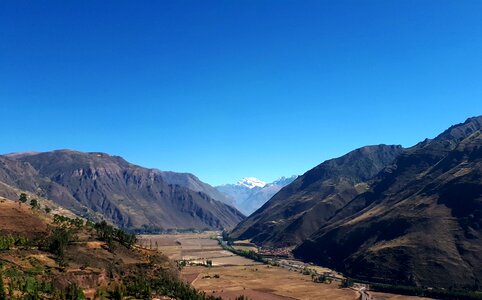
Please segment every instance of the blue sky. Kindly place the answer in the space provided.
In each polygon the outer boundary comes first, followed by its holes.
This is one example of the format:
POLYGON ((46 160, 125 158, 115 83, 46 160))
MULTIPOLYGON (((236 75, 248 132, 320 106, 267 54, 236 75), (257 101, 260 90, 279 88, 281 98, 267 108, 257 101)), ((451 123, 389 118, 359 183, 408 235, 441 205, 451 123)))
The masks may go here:
POLYGON ((482 1, 416 0, 385 1, 261 1, 11 1, 0 1, 0 114, 2 125, 0 153, 70 149, 105 152, 121 156, 134 163, 159 169, 191 172, 212 185, 237 181, 240 177, 253 176, 269 181, 283 175, 301 174, 323 161, 364 145, 384 143, 410 146, 427 137, 433 137, 452 124, 462 122, 468 117, 482 114, 482 1))

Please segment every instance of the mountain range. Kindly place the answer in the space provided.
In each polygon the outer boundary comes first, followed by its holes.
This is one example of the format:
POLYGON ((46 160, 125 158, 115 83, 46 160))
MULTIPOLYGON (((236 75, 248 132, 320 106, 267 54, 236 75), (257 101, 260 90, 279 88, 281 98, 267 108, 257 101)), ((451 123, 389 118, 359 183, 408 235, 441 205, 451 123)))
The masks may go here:
POLYGON ((480 288, 482 277, 482 180, 482 116, 467 119, 464 123, 454 125, 433 139, 427 139, 409 148, 393 145, 382 145, 363 147, 338 158, 327 161, 310 170, 282 189, 257 211, 239 224, 231 233, 231 237, 239 239, 249 239, 265 247, 290 247, 296 257, 336 269, 355 278, 394 284, 440 287, 480 288))
POLYGON ((287 248, 296 258, 336 269, 353 278, 393 284, 449 288, 457 287, 479 289, 482 278, 482 158, 482 116, 467 119, 464 123, 454 125, 432 139, 426 139, 408 149, 398 145, 376 145, 361 147, 340 157, 325 161, 298 177, 294 176, 267 183, 253 177, 245 178, 237 183, 214 187, 203 182, 192 174, 169 172, 137 166, 120 157, 98 152, 83 152, 67 150, 16 153, 0 156, 0 197, 16 199, 22 191, 33 197, 38 197, 58 210, 63 210, 95 221, 103 219, 120 227, 146 232, 167 229, 201 229, 230 230, 230 238, 247 239, 265 248, 287 248), (236 207, 249 214, 247 218, 236 207))
POLYGON ((233 207, 224 203, 225 197, 212 187, 202 182, 192 174, 169 172, 145 168, 129 163, 120 157, 98 152, 82 152, 67 150, 56 151, 39 153, 17 153, 0 156, 0 195, 9 198, 18 197, 19 191, 25 191, 50 200, 78 215, 92 219, 104 219, 123 228, 151 230, 170 229, 224 229, 232 227, 245 217, 233 207))
POLYGON ((255 211, 265 203, 282 188, 292 182, 298 176, 292 176, 290 177, 282 177, 270 183, 267 183, 254 177, 246 177, 234 184, 227 184, 215 187, 217 190, 225 196, 229 200, 225 202, 233 205, 243 213, 248 216, 255 211))

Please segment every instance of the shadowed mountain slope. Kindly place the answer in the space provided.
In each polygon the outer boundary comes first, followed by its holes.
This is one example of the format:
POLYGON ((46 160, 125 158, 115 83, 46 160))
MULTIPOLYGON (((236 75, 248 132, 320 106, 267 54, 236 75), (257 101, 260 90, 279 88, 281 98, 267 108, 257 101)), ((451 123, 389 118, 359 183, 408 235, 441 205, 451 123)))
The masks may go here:
POLYGON ((402 150, 401 146, 376 145, 364 147, 353 151, 339 158, 326 161, 299 177, 293 182, 279 191, 263 206, 237 226, 230 234, 233 238, 244 239, 249 239, 261 245, 276 247, 297 245, 327 222, 337 211, 356 196, 366 190, 368 186, 367 182, 382 169, 393 162, 402 150))
POLYGON ((378 174, 369 191, 356 197, 341 209, 323 226, 293 252, 296 256, 341 270, 354 277, 393 283, 425 286, 456 287, 480 287, 482 277, 482 117, 469 118, 465 123, 453 126, 432 140, 426 140, 404 151, 398 158, 393 167, 387 168, 378 174))
POLYGON ((161 177, 169 184, 178 185, 189 189, 197 192, 201 192, 207 195, 213 199, 217 200, 235 207, 234 202, 216 189, 210 185, 203 182, 198 178, 194 175, 189 173, 181 173, 169 171, 160 171, 161 177))

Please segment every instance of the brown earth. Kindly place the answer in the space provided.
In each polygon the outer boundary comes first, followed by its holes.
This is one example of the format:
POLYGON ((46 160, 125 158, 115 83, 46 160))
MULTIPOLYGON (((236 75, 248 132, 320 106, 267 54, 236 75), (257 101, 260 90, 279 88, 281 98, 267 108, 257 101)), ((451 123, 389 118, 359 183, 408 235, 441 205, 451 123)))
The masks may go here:
MULTIPOLYGON (((156 269, 165 269, 177 277, 177 270, 168 258, 152 251, 129 249, 115 242, 115 251, 110 251, 104 242, 97 240, 93 230, 84 227, 75 234, 77 241, 70 243, 65 250, 65 265, 60 266, 54 254, 33 247, 23 246, 14 246, 10 249, 0 251, 0 271, 15 269, 19 276, 33 276, 38 282, 52 282, 56 288, 62 289, 73 282, 84 290, 87 297, 92 299, 96 290, 106 288, 111 284, 120 280, 123 276, 140 274, 145 275, 156 269)), ((52 216, 30 208, 26 204, 19 205, 18 201, 2 199, 0 203, 0 235, 36 239, 49 236, 48 226, 55 226, 52 221, 52 216)))
POLYGON ((349 289, 339 289, 339 283, 326 284, 313 282, 310 276, 291 271, 278 267, 272 267, 267 265, 247 266, 240 265, 238 266, 224 266, 209 268, 201 267, 197 266, 184 268, 182 272, 183 278, 197 273, 197 278, 191 283, 194 287, 207 293, 217 295, 227 299, 233 299, 238 296, 244 295, 252 299, 358 299, 358 293, 349 289))
POLYGON ((160 252, 170 251, 171 255, 179 259, 193 258, 193 262, 201 263, 211 256, 217 256, 212 258, 213 267, 209 268, 202 266, 187 266, 182 269, 181 274, 184 280, 190 283, 196 288, 205 292, 209 295, 221 296, 225 299, 233 299, 238 296, 243 295, 253 300, 262 299, 336 299, 358 299, 358 292, 350 289, 339 289, 340 282, 334 282, 330 284, 316 283, 312 281, 311 276, 302 274, 282 268, 269 266, 236 255, 222 249, 212 237, 217 235, 213 233, 206 233, 202 234, 170 235, 158 235, 142 236, 141 239, 145 245, 157 244, 160 252))
POLYGON ((0 233, 3 234, 22 235, 32 238, 41 235, 45 235, 47 231, 47 219, 41 215, 38 211, 31 209, 29 205, 21 203, 17 201, 12 201, 1 199, 0 202, 0 233))

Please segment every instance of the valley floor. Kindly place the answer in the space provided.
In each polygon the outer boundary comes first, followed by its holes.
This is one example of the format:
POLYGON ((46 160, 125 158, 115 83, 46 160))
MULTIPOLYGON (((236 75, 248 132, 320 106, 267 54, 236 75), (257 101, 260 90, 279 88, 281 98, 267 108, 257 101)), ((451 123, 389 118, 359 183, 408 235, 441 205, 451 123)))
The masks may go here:
MULTIPOLYGON (((206 232, 197 234, 179 234, 145 235, 139 237, 139 242, 142 247, 156 249, 182 265, 182 277, 196 288, 210 295, 220 296, 226 299, 234 299, 238 296, 243 295, 253 300, 262 299, 270 300, 295 299, 360 299, 360 291, 356 288, 340 288, 340 281, 329 283, 318 283, 313 281, 311 275, 304 275, 297 271, 290 270, 285 267, 280 267, 263 264, 234 254, 221 248, 216 239, 217 232, 206 232)), ((370 292, 365 299, 427 299, 422 298, 370 292)))

